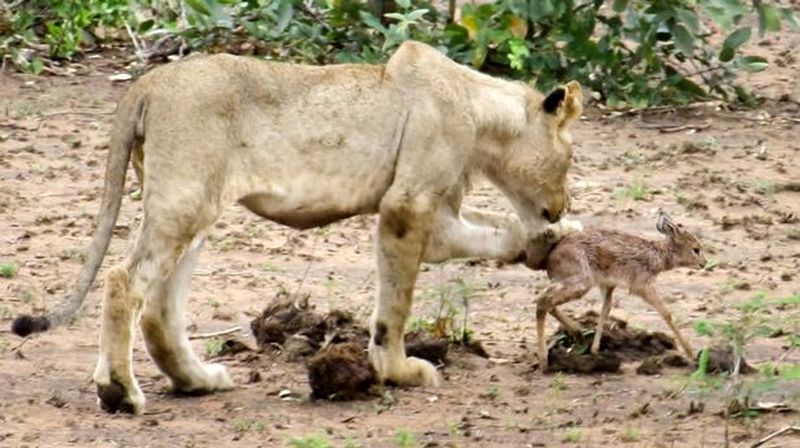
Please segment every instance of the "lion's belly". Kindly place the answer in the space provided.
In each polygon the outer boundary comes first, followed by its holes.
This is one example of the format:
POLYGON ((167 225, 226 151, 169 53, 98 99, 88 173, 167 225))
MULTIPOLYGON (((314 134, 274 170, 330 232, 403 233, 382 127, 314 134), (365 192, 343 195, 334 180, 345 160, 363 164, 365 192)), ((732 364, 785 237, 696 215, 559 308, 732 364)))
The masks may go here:
POLYGON ((251 192, 240 197, 238 202, 253 212, 269 220, 298 229, 304 229, 322 226, 356 215, 373 213, 377 211, 380 200, 391 183, 392 173, 390 167, 373 166, 374 172, 367 173, 357 167, 350 172, 337 175, 311 170, 298 170, 292 176, 269 180, 260 185, 250 189, 251 192))
POLYGON ((269 195, 262 195, 257 194, 247 196, 241 199, 240 203, 253 212, 266 219, 297 229, 305 229, 323 226, 361 213, 350 210, 341 210, 334 207, 307 207, 303 205, 292 207, 285 207, 276 206, 274 198, 269 195))

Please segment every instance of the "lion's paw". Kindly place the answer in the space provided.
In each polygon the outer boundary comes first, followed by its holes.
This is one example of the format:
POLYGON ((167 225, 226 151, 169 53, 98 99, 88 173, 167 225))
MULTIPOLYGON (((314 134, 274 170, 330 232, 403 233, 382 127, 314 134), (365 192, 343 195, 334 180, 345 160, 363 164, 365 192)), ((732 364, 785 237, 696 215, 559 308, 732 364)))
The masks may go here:
POLYGON ((414 357, 410 357, 390 359, 391 355, 379 347, 370 347, 370 357, 374 366, 378 377, 381 381, 388 382, 403 386, 438 386, 441 382, 439 373, 435 367, 429 362, 419 358, 414 357))
POLYGON ((584 227, 580 221, 564 218, 556 223, 547 225, 546 231, 549 237, 553 238, 555 243, 566 235, 583 231, 584 227))
POLYGON ((414 357, 407 357, 403 369, 407 372, 406 377, 409 380, 404 384, 412 386, 430 386, 435 387, 441 385, 441 377, 437 369, 428 361, 414 357))
POLYGON ((214 390, 222 391, 226 390, 230 390, 234 388, 234 383, 228 372, 227 368, 223 364, 216 363, 204 365, 207 374, 211 379, 211 384, 214 390))
POLYGON ((119 412, 140 415, 143 413, 145 405, 145 399, 144 395, 137 385, 133 385, 127 388, 117 381, 110 380, 107 384, 96 382, 96 386, 98 399, 98 404, 102 410, 113 414, 119 412))
POLYGON ((182 383, 174 382, 172 388, 175 393, 185 395, 203 395, 218 391, 230 390, 234 388, 234 383, 224 365, 216 363, 214 364, 204 364, 200 366, 200 370, 192 376, 192 382, 182 383))

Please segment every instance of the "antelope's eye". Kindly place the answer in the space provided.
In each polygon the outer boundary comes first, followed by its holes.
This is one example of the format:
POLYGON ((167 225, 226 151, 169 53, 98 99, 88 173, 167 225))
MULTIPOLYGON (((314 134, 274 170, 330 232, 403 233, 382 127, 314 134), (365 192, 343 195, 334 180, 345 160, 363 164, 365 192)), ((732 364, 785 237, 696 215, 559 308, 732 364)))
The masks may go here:
POLYGON ((701 251, 701 249, 699 248, 694 248, 693 250, 694 254, 699 255, 701 251))
POLYGON ((544 209, 542 212, 542 217, 549 222, 551 222, 551 215, 548 209, 544 209))

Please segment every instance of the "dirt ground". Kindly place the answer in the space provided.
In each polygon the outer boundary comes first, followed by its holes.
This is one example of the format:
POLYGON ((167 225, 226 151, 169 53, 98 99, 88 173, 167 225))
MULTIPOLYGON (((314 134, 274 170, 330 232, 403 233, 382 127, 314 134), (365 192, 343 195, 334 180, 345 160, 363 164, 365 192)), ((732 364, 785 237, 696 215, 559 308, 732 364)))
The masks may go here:
MULTIPOLYGON (((470 355, 452 356, 441 388, 388 389, 382 398, 338 403, 310 401, 306 372, 300 363, 288 363, 262 352, 221 357, 238 384, 233 392, 181 399, 164 392, 167 382, 148 357, 140 338, 134 348, 135 369, 148 399, 146 416, 108 415, 97 409, 91 376, 96 356, 101 281, 96 283, 79 318, 69 326, 23 341, 8 332, 13 315, 49 308, 61 300, 76 277, 89 241, 100 197, 111 111, 128 84, 107 80, 123 63, 109 54, 74 66, 76 73, 66 78, 0 74, 0 262, 13 262, 20 268, 14 277, 0 279, 0 447, 125 447, 288 446, 292 437, 323 436, 335 446, 547 446, 722 447, 726 429, 719 396, 687 387, 688 370, 670 369, 655 377, 635 374, 635 364, 624 364, 622 374, 584 375, 543 375, 534 369, 534 298, 548 282, 542 273, 489 261, 424 265, 416 293, 415 318, 432 317, 443 294, 454 294, 460 281, 470 294, 469 327, 490 353, 489 360, 470 355)), ((784 33, 755 43, 751 51, 768 56, 773 66, 768 72, 744 76, 742 81, 770 99, 758 110, 732 111, 710 105, 685 110, 616 116, 592 107, 574 129, 575 161, 571 176, 575 216, 588 225, 602 225, 655 236, 655 211, 661 207, 700 235, 717 267, 701 272, 680 269, 661 276, 659 285, 677 321, 696 348, 709 342, 691 330, 698 319, 728 320, 736 315, 735 305, 762 291, 775 298, 800 293, 800 82, 796 57, 799 33, 784 33)), ((249 323, 280 290, 309 294, 317 309, 347 308, 363 322, 370 313, 375 287, 371 229, 374 217, 357 217, 321 229, 299 232, 260 219, 237 206, 231 206, 213 231, 194 276, 188 318, 192 332, 203 333, 241 326, 249 338, 249 323)), ((796 413, 776 413, 729 421, 730 446, 747 446, 782 426, 800 423, 796 413)), ((800 353, 786 353, 787 337, 758 338, 746 349, 749 362, 800 363, 800 353)), ((105 266, 120 259, 129 244, 142 203, 126 198, 105 266)), ((613 314, 639 327, 669 331, 652 309, 620 292, 613 314)), ((507 202, 488 184, 478 184, 468 198, 471 205, 509 211, 507 202)), ((798 386, 776 389, 769 398, 798 406, 798 386)), ((597 291, 567 308, 574 313, 600 308, 597 291)), ((798 326, 798 307, 774 312, 774 317, 798 326)), ((800 447, 799 436, 784 436, 765 446, 800 447)), ((205 354, 211 342, 195 339, 195 350, 205 354)))

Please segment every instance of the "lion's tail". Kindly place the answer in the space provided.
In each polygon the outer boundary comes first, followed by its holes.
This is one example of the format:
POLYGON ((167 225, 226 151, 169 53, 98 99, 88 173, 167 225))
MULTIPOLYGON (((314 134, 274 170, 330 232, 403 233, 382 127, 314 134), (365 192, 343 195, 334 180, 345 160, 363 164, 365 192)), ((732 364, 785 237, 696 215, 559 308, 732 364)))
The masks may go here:
POLYGON ((122 99, 117 108, 107 160, 104 190, 96 227, 88 252, 87 259, 71 292, 61 304, 41 316, 20 315, 12 322, 12 331, 19 336, 26 336, 32 333, 42 332, 68 322, 76 313, 82 304, 95 278, 109 245, 121 205, 124 189, 126 173, 132 150, 137 140, 143 136, 144 97, 136 93, 135 85, 122 99))

